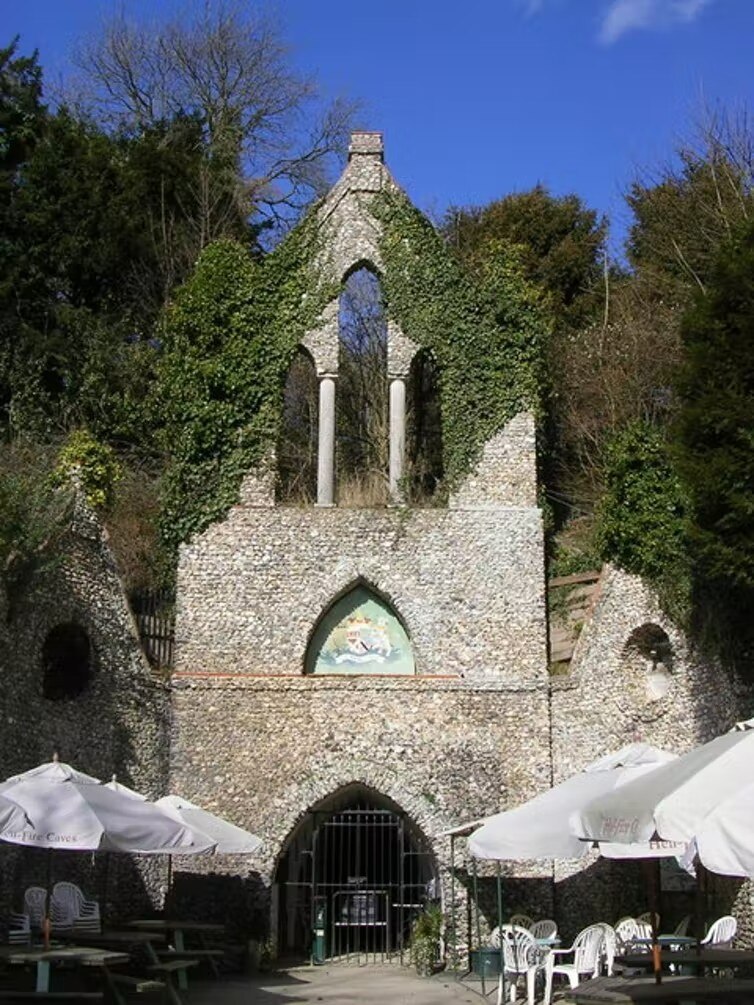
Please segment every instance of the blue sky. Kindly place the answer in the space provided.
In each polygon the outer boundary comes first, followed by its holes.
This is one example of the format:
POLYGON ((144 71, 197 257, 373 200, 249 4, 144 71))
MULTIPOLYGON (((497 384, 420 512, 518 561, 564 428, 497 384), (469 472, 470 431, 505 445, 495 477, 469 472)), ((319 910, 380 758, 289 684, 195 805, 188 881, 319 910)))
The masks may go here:
MULTIPOLYGON (((556 193, 577 192, 588 204, 612 216, 617 240, 626 224, 620 193, 640 169, 650 169, 668 158, 702 104, 754 105, 751 42, 754 35, 754 0, 364 0, 280 0, 272 5, 280 13, 297 67, 318 77, 327 95, 345 94, 363 100, 362 125, 385 132, 387 159, 396 177, 419 206, 437 214, 450 204, 482 203, 542 181, 556 193)), ((114 4, 98 0, 4 0, 4 36, 21 33, 24 50, 39 46, 43 65, 54 74, 65 72, 67 51, 80 33, 94 29, 114 4)), ((122 0, 120 6, 137 16, 151 17, 164 0, 122 0)))

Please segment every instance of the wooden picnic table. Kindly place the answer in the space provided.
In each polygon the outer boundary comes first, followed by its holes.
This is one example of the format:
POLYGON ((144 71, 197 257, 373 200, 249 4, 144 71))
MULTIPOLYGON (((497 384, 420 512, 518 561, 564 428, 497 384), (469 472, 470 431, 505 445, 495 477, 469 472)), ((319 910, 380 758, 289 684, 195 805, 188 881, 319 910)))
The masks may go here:
MULTIPOLYGON (((223 956, 223 951, 209 946, 207 942, 207 936, 221 936, 225 934, 225 926, 217 923, 200 922, 183 919, 157 918, 159 919, 136 919, 128 923, 126 927, 149 932, 160 932, 172 938, 173 947, 169 954, 165 954, 168 961, 177 964, 182 959, 193 964, 203 957, 208 961, 215 976, 220 976, 216 960, 216 956, 223 956), (196 935, 200 945, 199 949, 186 948, 185 934, 196 935)), ((186 968, 176 970, 179 990, 186 990, 188 986, 186 968)))
MULTIPOLYGON (((671 965, 696 968, 702 971, 711 967, 725 967, 754 966, 754 951, 734 949, 704 947, 698 950, 691 948, 676 950, 662 948, 660 952, 662 968, 667 968, 671 965)), ((635 969, 652 969, 653 958, 651 953, 631 953, 616 955, 616 962, 635 969)))
POLYGON ((668 976, 658 986, 653 977, 599 977, 585 982, 566 992, 566 999, 580 1005, 630 1005, 637 1002, 647 1005, 677 1005, 688 1002, 716 1002, 722 1005, 744 1005, 754 1000, 754 980, 744 979, 703 978, 668 976))
MULTIPOLYGON (((155 949, 155 945, 161 946, 167 943, 167 934, 163 932, 138 930, 106 930, 99 933, 88 933, 83 937, 88 944, 97 948, 131 950, 138 947, 143 947, 150 963, 156 964, 160 961, 155 949)), ((82 939, 82 935, 64 934, 55 936, 62 941, 70 941, 77 942, 82 939)))
POLYGON ((50 991, 50 973, 52 965, 66 963, 82 967, 100 968, 108 984, 109 967, 129 962, 129 954, 93 947, 74 945, 59 945, 48 949, 18 946, 0 947, 0 958, 12 965, 36 964, 36 985, 34 991, 23 992, 7 989, 0 992, 3 997, 25 997, 101 999, 102 993, 50 991))

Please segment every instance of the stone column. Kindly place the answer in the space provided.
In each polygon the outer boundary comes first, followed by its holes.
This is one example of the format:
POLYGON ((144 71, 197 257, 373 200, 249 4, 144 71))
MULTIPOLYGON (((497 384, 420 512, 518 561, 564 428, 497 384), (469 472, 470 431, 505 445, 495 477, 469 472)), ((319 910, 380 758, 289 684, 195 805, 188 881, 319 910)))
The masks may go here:
POLYGON ((319 379, 318 460, 317 501, 318 506, 330 506, 334 504, 335 464, 335 376, 330 374, 324 374, 319 379))
POLYGON ((390 379, 389 392, 389 482, 390 498, 393 503, 398 503, 402 501, 402 490, 401 481, 404 471, 405 441, 405 422, 406 390, 404 378, 398 377, 390 379))

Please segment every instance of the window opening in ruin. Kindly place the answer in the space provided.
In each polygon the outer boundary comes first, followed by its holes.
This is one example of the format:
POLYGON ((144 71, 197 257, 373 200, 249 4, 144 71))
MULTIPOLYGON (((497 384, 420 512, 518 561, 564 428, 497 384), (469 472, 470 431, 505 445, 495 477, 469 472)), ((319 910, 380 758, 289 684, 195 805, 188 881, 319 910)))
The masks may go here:
POLYGON ((92 674, 92 651, 89 637, 83 628, 75 623, 67 623, 56 626, 48 634, 42 646, 43 696, 50 700, 72 699, 80 695, 89 685, 92 674))
POLYGON ((274 877, 279 890, 278 943, 282 955, 305 958, 311 955, 314 963, 334 959, 357 964, 405 960, 412 921, 430 903, 437 902, 440 894, 436 863, 428 842, 410 818, 391 800, 362 785, 354 784, 342 789, 307 813, 289 840, 274 877))
POLYGON ((627 665, 636 671, 636 680, 641 689, 644 701, 652 703, 665 698, 669 691, 673 680, 673 652, 670 640, 666 632, 658 624, 646 623, 632 630, 624 649, 624 660, 627 665))
POLYGON ((363 266, 351 272, 345 280, 339 303, 339 366, 336 399, 336 468, 338 505, 367 506, 385 505, 388 501, 388 467, 389 433, 387 367, 387 324, 379 279, 369 267, 363 266))
POLYGON ((316 371, 312 357, 300 346, 289 369, 283 393, 283 405, 280 431, 276 450, 277 476, 276 496, 278 502, 286 503, 310 504, 316 502, 317 484, 318 415, 318 385, 316 371))
POLYGON ((412 648, 406 629, 396 613, 387 602, 364 584, 359 584, 337 600, 322 616, 311 638, 305 662, 306 672, 316 674, 381 674, 400 675, 413 674, 415 670, 412 648))
POLYGON ((430 353, 422 349, 413 359, 407 385, 406 487, 409 502, 416 503, 431 502, 436 496, 443 480, 443 458, 441 417, 438 374, 436 365, 430 353))

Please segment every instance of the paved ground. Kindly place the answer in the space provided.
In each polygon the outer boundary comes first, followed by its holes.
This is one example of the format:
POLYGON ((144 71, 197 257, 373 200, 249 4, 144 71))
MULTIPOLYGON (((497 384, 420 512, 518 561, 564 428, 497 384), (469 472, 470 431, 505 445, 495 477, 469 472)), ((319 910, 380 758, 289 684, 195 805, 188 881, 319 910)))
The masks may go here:
POLYGON ((322 1003, 326 1005, 348 1005, 353 1002, 362 1005, 465 1005, 483 1005, 483 999, 453 977, 440 974, 430 978, 419 978, 413 970, 394 965, 375 965, 361 966, 340 964, 317 967, 298 967, 276 973, 251 977, 225 979, 219 982, 197 982, 185 996, 186 1005, 292 1005, 300 1003, 322 1003))

